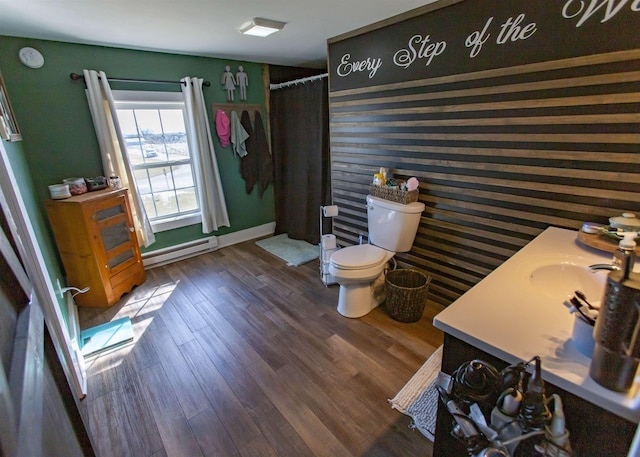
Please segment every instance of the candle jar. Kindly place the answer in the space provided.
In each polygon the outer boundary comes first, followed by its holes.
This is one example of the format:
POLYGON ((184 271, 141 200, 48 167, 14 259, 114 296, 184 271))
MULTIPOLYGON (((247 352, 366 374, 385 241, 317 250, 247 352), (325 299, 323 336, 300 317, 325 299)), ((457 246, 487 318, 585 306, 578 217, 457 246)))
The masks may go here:
POLYGON ((109 179, 109 187, 114 190, 122 188, 122 184, 120 179, 119 176, 110 176, 109 179))

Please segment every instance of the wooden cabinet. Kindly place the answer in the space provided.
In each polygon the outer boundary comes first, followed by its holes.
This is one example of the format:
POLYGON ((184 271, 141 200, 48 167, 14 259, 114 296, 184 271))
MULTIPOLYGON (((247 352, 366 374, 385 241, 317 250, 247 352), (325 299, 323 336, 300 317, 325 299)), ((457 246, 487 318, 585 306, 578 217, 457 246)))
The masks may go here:
POLYGON ((146 277, 138 245, 129 205, 126 189, 89 192, 62 200, 50 200, 46 202, 46 208, 60 254, 67 276, 68 286, 80 288, 91 287, 87 293, 76 295, 74 299, 78 305, 92 307, 107 307, 112 305, 135 286, 143 283, 146 277))

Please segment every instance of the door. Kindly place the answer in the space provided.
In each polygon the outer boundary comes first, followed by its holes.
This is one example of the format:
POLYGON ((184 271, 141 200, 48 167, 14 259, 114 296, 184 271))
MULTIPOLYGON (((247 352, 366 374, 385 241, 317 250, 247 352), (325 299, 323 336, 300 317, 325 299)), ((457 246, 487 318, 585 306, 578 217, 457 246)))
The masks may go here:
POLYGON ((18 240, 17 249, 26 273, 30 279, 35 294, 42 308, 44 317, 67 378, 75 395, 82 399, 86 394, 86 375, 83 369, 81 354, 73 348, 65 321, 59 309, 54 287, 45 266, 45 262, 32 225, 21 195, 19 185, 11 167, 4 144, 0 140, 0 204, 8 220, 14 239, 18 240))
POLYGON ((42 311, 30 281, 16 252, 20 241, 13 238, 5 212, 0 211, 0 418, 0 455, 8 457, 72 457, 93 456, 94 452, 84 426, 79 409, 73 402, 73 396, 61 371, 59 361, 45 327, 42 311))

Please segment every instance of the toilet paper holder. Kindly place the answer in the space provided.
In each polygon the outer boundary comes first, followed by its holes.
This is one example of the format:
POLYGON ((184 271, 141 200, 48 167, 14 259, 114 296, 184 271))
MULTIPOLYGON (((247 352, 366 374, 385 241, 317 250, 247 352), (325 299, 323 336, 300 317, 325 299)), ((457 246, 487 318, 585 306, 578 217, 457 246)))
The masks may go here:
POLYGON ((338 215, 339 213, 339 207, 335 205, 330 205, 326 206, 321 206, 320 208, 323 216, 326 217, 334 217, 338 215))
POLYGON ((320 227, 320 239, 322 240, 323 234, 324 236, 323 229, 323 223, 324 217, 335 217, 339 214, 339 210, 338 206, 334 205, 330 205, 326 206, 320 206, 319 229, 320 227))

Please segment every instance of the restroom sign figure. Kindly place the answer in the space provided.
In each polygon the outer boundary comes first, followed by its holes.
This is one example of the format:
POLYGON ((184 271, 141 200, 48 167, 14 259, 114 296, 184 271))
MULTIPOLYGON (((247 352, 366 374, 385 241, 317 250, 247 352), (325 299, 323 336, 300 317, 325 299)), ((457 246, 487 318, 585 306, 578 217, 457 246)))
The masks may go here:
POLYGON ((239 88, 239 100, 247 100, 246 92, 246 88, 248 85, 248 77, 244 70, 243 66, 239 66, 238 71, 235 76, 236 83, 239 88))
POLYGON ((223 87, 227 92, 228 101, 234 101, 234 94, 236 87, 236 82, 235 78, 233 74, 230 70, 230 66, 226 66, 223 74, 221 79, 221 83, 223 87))

